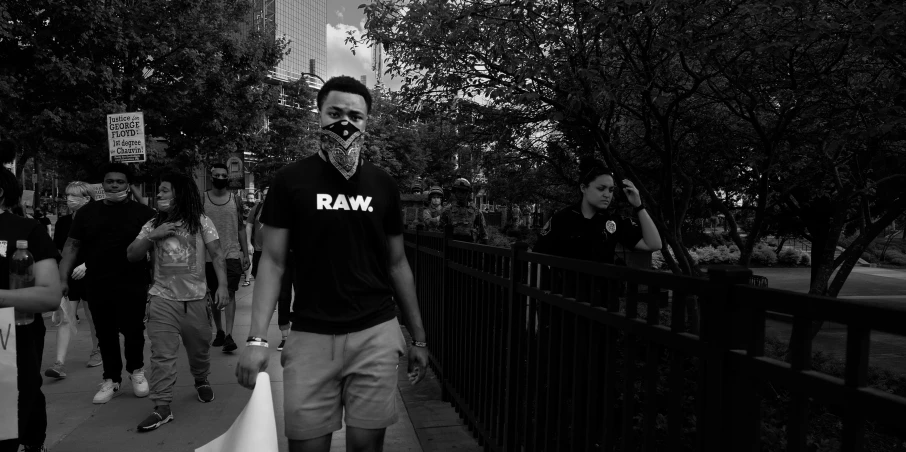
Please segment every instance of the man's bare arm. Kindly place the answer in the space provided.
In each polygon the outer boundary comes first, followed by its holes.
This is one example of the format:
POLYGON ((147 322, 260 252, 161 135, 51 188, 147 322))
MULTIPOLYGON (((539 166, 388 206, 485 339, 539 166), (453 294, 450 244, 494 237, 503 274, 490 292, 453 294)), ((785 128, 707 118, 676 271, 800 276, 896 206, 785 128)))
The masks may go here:
POLYGON ((59 265, 59 274, 62 281, 68 281, 68 278, 71 273, 81 245, 81 241, 80 240, 69 237, 64 244, 63 255, 62 259, 59 265))
POLYGON ((276 306, 283 274, 286 270, 285 265, 287 254, 286 250, 289 246, 289 230, 265 225, 262 230, 263 244, 263 251, 259 264, 259 268, 253 295, 250 335, 263 337, 267 335, 268 327, 276 306))
POLYGON ((406 320, 406 324, 413 339, 420 342, 426 342, 426 335, 419 309, 413 275, 405 254, 403 234, 388 237, 388 242, 390 253, 390 277, 395 289, 398 304, 406 320))
POLYGON ((56 259, 44 259, 34 264, 35 276, 35 285, 31 287, 11 290, 0 290, 0 308, 12 307, 23 312, 38 313, 51 311, 60 306, 61 297, 60 278, 57 271, 56 259))

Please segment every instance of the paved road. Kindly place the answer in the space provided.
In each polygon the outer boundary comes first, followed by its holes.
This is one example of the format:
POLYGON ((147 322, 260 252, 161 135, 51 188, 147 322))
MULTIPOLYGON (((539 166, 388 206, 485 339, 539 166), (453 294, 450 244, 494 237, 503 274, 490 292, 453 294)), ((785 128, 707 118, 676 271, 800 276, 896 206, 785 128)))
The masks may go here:
MULTIPOLYGON (((842 298, 870 301, 874 304, 881 303, 899 307, 906 307, 906 270, 857 267, 847 279, 839 295, 842 298)), ((873 366, 906 375, 906 337, 872 331, 869 364, 873 366)), ((753 273, 769 278, 769 287, 800 292, 808 292, 810 273, 810 269, 804 268, 783 269, 755 268, 753 273)), ((845 354, 846 326, 834 323, 826 323, 814 342, 814 349, 843 358, 845 354)), ((787 341, 792 330, 788 323, 769 319, 766 333, 775 335, 782 340, 787 341)))
MULTIPOLYGON (((53 452, 160 451, 191 451, 222 434, 232 423, 248 401, 251 392, 237 385, 234 375, 235 364, 244 342, 240 339, 240 350, 230 356, 212 348, 212 372, 209 378, 217 398, 211 403, 205 405, 197 401, 184 350, 180 350, 178 361, 179 374, 173 403, 174 421, 153 432, 136 433, 135 426, 150 413, 154 405, 146 398, 140 399, 133 396, 131 383, 125 378, 123 394, 104 405, 92 405, 92 398, 101 380, 101 367, 91 369, 84 367, 91 345, 87 324, 83 321, 77 336, 70 347, 67 365, 68 378, 58 381, 45 377, 43 389, 47 398, 49 423, 46 444, 53 452)), ((401 420, 388 430, 385 449, 389 451, 422 451, 407 410, 397 394, 401 420)), ((288 449, 283 435, 282 384, 282 369, 279 362, 279 353, 274 348, 268 369, 271 379, 281 452, 288 449)), ((237 296, 238 304, 235 338, 243 339, 249 335, 251 292, 250 288, 242 288, 237 296)), ((56 328, 48 327, 43 362, 45 367, 54 363, 56 328)), ((280 337, 275 314, 268 336, 270 343, 278 344, 280 337)), ((344 432, 335 433, 332 451, 345 451, 344 432)), ((145 358, 151 355, 146 341, 145 358)))

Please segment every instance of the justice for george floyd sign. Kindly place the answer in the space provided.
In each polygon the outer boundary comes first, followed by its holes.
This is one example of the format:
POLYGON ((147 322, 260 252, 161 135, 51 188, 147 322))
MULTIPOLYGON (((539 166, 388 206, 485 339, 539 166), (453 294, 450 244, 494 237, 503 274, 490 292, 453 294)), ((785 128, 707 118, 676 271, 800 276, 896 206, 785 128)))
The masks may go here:
POLYGON ((110 157, 110 162, 137 163, 146 162, 146 148, 143 115, 141 111, 131 113, 107 114, 107 127, 110 157))
POLYGON ((0 313, 0 406, 4 407, 0 411, 0 440, 18 438, 18 423, 17 412, 18 398, 15 327, 14 308, 1 308, 0 313))

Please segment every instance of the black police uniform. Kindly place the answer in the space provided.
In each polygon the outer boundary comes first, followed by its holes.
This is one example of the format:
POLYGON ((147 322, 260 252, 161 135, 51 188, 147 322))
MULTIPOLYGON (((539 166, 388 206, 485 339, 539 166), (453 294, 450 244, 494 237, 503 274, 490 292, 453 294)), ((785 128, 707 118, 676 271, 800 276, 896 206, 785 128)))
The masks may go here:
POLYGON ((612 264, 616 262, 615 249, 617 242, 630 251, 642 238, 641 226, 634 219, 618 216, 609 209, 597 212, 591 219, 585 218, 581 211, 581 204, 577 204, 559 211, 546 223, 534 248, 534 252, 584 260, 588 260, 612 264))

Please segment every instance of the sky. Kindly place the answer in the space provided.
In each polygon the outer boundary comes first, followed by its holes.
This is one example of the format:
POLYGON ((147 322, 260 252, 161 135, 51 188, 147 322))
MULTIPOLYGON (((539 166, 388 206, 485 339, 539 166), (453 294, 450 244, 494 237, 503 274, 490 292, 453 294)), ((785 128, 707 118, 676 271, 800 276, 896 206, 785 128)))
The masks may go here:
MULTIPOLYGON (((363 75, 367 75, 367 86, 372 87, 375 82, 375 76, 371 66, 371 49, 358 48, 354 56, 349 46, 344 42, 350 30, 360 37, 364 30, 364 13, 357 7, 369 0, 328 0, 326 35, 327 76, 348 75, 358 79, 363 75)), ((396 80, 392 80, 385 74, 382 81, 390 89, 395 90, 399 88, 400 82, 396 80)))

